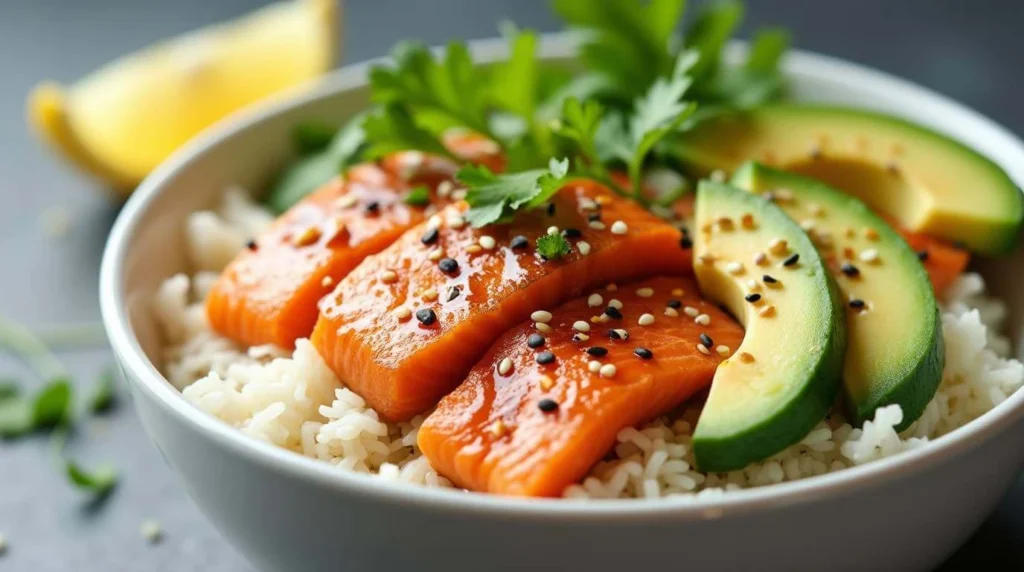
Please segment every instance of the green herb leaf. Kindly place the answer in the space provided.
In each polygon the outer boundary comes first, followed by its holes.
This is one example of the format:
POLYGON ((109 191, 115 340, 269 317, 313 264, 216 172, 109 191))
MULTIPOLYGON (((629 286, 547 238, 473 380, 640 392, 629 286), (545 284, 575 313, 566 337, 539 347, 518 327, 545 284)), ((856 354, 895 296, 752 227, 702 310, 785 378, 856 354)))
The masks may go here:
POLYGON ((66 475, 71 483, 80 489, 96 496, 103 496, 109 494, 117 484, 118 478, 117 472, 112 466, 106 465, 100 467, 93 471, 89 471, 70 459, 66 459, 65 464, 66 475))
POLYGON ((779 66, 781 59, 789 47, 791 40, 789 32, 780 28, 770 28, 758 32, 754 37, 745 66, 746 70, 752 72, 773 74, 779 72, 779 66))
POLYGON ((16 397, 20 394, 20 386, 15 380, 9 379, 0 379, 0 400, 16 397))
POLYGON ((562 186, 561 182, 568 171, 569 164, 567 158, 560 161, 551 158, 548 169, 535 169, 514 173, 496 175, 484 166, 465 166, 456 174, 456 178, 467 187, 466 200, 471 207, 465 214, 465 218, 472 226, 477 228, 507 219, 517 210, 525 206, 535 207, 544 203, 562 186))
POLYGON ((556 260, 570 253, 572 248, 566 239, 560 234, 545 234, 537 239, 536 244, 536 250, 539 255, 547 260, 556 260))
POLYGON ((110 367, 103 372, 99 376, 88 400, 89 411, 93 413, 100 413, 109 410, 114 404, 116 396, 115 389, 115 373, 110 367))
POLYGON ((325 122, 319 121, 308 121, 296 125, 293 132, 293 137, 297 150, 302 154, 310 154, 322 151, 330 145, 337 131, 335 127, 325 122))
POLYGON ((742 2, 731 0, 710 3, 700 12, 684 35, 686 48, 695 50, 699 55, 699 60, 692 70, 692 76, 698 81, 714 73, 720 66, 721 52, 739 25, 744 15, 744 7, 742 2))
POLYGON ((370 159, 375 159, 385 155, 401 151, 414 150, 455 158, 443 144, 439 136, 425 129, 416 123, 407 107, 397 104, 388 104, 377 112, 367 117, 363 124, 363 128, 370 143, 365 155, 370 159))
POLYGON ((61 378, 52 381, 43 388, 36 396, 32 405, 32 424, 34 428, 39 429, 60 426, 69 424, 73 417, 72 386, 66 378, 61 378))
POLYGON ((285 170, 271 188, 264 202, 275 213, 281 214, 325 183, 344 171, 358 160, 365 146, 366 138, 362 125, 366 114, 360 114, 351 118, 333 137, 328 147, 319 152, 300 159, 285 170))
POLYGON ((530 31, 520 31, 510 22, 506 22, 502 24, 502 33, 510 42, 510 56, 507 62, 497 67, 491 84, 492 98, 497 107, 513 113, 524 118, 534 118, 538 83, 538 62, 536 56, 537 35, 530 31))
POLYGON ((402 200, 408 205, 413 206, 424 206, 429 204, 430 197, 430 193, 427 187, 421 185, 411 188, 402 200))

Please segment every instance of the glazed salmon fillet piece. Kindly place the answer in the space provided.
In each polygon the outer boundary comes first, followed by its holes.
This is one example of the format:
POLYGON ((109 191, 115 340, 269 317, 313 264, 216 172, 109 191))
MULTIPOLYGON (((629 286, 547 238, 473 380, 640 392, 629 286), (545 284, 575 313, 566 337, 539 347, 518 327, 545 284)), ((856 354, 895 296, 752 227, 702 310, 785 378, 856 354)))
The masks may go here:
POLYGON ((419 429, 418 444, 435 469, 458 485, 475 491, 524 496, 560 496, 566 487, 579 481, 615 444, 618 432, 666 413, 697 392, 708 387, 718 366, 743 340, 743 328, 715 305, 702 301, 694 279, 661 277, 618 287, 614 292, 601 289, 553 310, 547 334, 538 333, 532 322, 523 323, 500 338, 456 390, 444 398, 419 429))
POLYGON ((662 274, 681 275, 690 273, 690 250, 681 247, 679 231, 664 223, 630 200, 619 198, 597 184, 579 183, 558 191, 547 208, 521 213, 513 222, 473 230, 461 216, 466 204, 455 204, 409 232, 391 246, 366 261, 339 283, 335 292, 324 298, 312 340, 330 368, 387 420, 404 420, 429 409, 464 379, 469 370, 499 336, 540 309, 552 307, 598 285, 662 274), (573 250, 557 260, 544 260, 536 253, 536 238, 550 232, 563 232, 573 250))
MULTIPOLYGON (((207 299, 206 308, 210 324, 215 331, 245 345, 273 344, 286 348, 293 347, 296 339, 310 336, 317 318, 319 300, 366 257, 387 247, 405 231, 425 219, 424 208, 404 204, 403 197, 412 184, 374 164, 362 164, 352 168, 344 178, 335 179, 289 209, 230 263, 215 283, 207 299)), ((447 202, 431 191, 431 200, 435 203, 447 202)))

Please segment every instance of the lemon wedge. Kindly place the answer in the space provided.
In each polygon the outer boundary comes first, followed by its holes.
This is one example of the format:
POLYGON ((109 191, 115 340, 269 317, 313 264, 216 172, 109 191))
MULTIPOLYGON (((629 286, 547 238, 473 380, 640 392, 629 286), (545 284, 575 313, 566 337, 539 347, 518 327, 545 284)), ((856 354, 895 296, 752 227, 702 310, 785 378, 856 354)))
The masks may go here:
POLYGON ((67 88, 48 81, 36 86, 27 98, 29 122, 45 141, 73 164, 103 181, 120 194, 126 195, 169 154, 206 127, 235 110, 324 73, 334 65, 340 7, 337 0, 292 0, 272 4, 233 21, 205 28, 154 45, 114 61, 67 88))

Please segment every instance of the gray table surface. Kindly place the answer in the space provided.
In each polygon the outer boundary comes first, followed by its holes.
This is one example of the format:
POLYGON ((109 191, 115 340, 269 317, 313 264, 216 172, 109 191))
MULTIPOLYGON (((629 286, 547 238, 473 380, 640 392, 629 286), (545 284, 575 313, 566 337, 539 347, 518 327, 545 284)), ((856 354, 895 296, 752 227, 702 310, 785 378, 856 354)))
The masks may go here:
MULTIPOLYGON (((0 314, 34 326, 98 320, 97 270, 104 238, 117 211, 85 179, 57 163, 29 134, 24 121, 23 98, 34 83, 45 78, 69 82, 111 58, 160 38, 242 13, 264 2, 249 0, 0 0, 0 314), (46 237, 38 223, 42 212, 57 205, 74 212, 71 233, 61 241, 46 237)), ((104 506, 92 506, 66 484, 43 437, 0 444, 0 532, 10 544, 6 555, 0 556, 0 571, 247 571, 252 569, 209 525, 178 484, 144 434, 128 403, 108 416, 88 423, 68 447, 73 455, 89 462, 112 461, 122 470, 123 482, 104 506), (140 523, 152 517, 166 529, 163 542, 150 546, 139 534, 140 523)), ((1024 133, 1024 113, 1019 104, 1024 82, 1019 66, 1024 44, 1018 29, 1020 11, 1018 0, 863 0, 843 3, 777 0, 754 2, 748 20, 755 25, 784 23, 794 31, 799 46, 865 63, 911 79, 965 102, 1019 133, 1024 133)), ((382 55, 396 40, 413 36, 435 44, 453 37, 493 36, 496 21, 504 17, 541 30, 553 30, 557 24, 542 0, 349 0, 345 28, 346 62, 382 55)), ((1021 569, 1024 556, 1024 485, 1019 485, 944 569, 1021 569)), ((86 388, 112 359, 106 348, 62 354, 79 387, 86 388)), ((0 358, 0 375, 30 376, 13 361, 0 358)))

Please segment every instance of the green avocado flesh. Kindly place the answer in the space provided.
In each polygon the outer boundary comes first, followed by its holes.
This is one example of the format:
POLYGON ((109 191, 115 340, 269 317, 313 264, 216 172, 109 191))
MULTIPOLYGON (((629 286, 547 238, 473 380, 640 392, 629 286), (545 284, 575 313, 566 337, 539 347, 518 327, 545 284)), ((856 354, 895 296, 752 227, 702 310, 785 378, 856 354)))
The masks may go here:
POLYGON ((875 112, 809 105, 777 104, 742 113, 722 115, 699 125, 670 150, 670 154, 700 174, 718 169, 731 173, 748 159, 816 178, 865 201, 875 210, 896 221, 904 228, 961 243, 973 251, 990 254, 1007 252, 1014 247, 1024 216, 1024 201, 1020 190, 1000 167, 968 147, 921 126, 875 112))
POLYGON ((719 366, 692 440, 696 461, 701 470, 719 472, 739 469, 752 462, 764 459, 801 440, 829 411, 839 393, 845 343, 845 313, 838 289, 817 250, 803 230, 776 205, 760 196, 719 183, 704 181, 698 187, 695 210, 694 267, 703 295, 724 305, 746 328, 743 343, 719 366))
POLYGON ((806 231, 827 263, 846 302, 847 322, 847 346, 843 371, 843 386, 847 408, 856 424, 871 418, 878 407, 896 403, 903 409, 903 420, 898 430, 904 429, 919 417, 941 383, 944 361, 944 348, 939 310, 929 278, 916 254, 893 229, 861 201, 815 180, 750 162, 735 173, 731 184, 757 194, 772 193, 776 204, 806 231))

